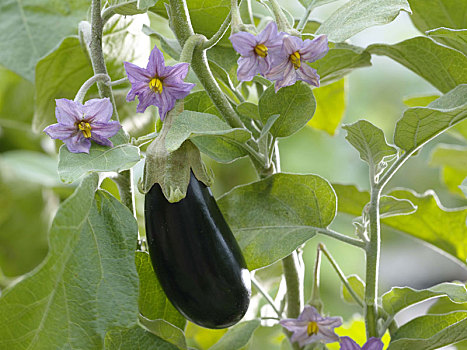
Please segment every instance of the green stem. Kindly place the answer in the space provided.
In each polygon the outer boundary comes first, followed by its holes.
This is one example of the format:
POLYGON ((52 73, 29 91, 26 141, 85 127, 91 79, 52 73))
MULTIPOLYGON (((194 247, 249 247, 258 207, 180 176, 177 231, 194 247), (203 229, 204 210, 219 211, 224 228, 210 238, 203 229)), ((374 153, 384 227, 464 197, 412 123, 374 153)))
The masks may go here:
POLYGON ((267 292, 263 289, 259 283, 254 277, 255 276, 251 275, 251 281, 252 283, 258 291, 265 299, 271 306, 276 313, 278 317, 282 317, 282 313, 278 310, 273 300, 267 292))
POLYGON ((233 34, 241 30, 244 26, 241 18, 239 9, 238 4, 238 0, 231 0, 231 30, 232 34, 233 34))
POLYGON ((232 18, 230 11, 229 13, 219 29, 210 39, 203 43, 202 48, 204 49, 208 49, 217 44, 217 43, 223 36, 227 30, 231 22, 231 18, 232 18))
POLYGON ((361 240, 347 236, 338 232, 334 231, 330 229, 320 228, 315 228, 316 233, 320 233, 339 240, 357 247, 364 249, 366 248, 366 243, 361 240))
POLYGON ((313 1, 306 9, 306 11, 302 18, 300 20, 297 26, 297 30, 300 32, 302 32, 306 25, 311 12, 314 6, 313 1))
POLYGON ((180 62, 184 62, 191 63, 193 55, 193 53, 196 47, 202 45, 206 40, 205 36, 197 34, 193 34, 186 40, 183 46, 183 48, 180 55, 180 62))
POLYGON ((378 284, 379 267, 380 245, 380 228, 379 205, 381 189, 376 185, 372 186, 369 210, 369 242, 366 251, 366 276, 365 299, 365 318, 367 337, 377 337, 377 306, 378 284))
POLYGON ((87 92, 92 85, 97 82, 103 82, 108 84, 109 83, 111 79, 110 78, 107 74, 97 74, 85 81, 75 96, 74 101, 82 104, 85 96, 87 92))
POLYGON ((318 246, 318 250, 322 251, 339 277, 341 281, 345 286, 351 295, 357 303, 359 305, 363 308, 364 304, 360 297, 358 295, 349 284, 348 280, 333 257, 332 256, 327 249, 324 244, 320 243, 318 246))
POLYGON ((313 282, 311 297, 309 303, 311 305, 315 306, 320 314, 322 311, 322 307, 323 305, 320 296, 320 271, 322 251, 320 248, 320 245, 318 245, 317 252, 314 269, 313 282))
POLYGON ((287 317, 292 318, 297 318, 302 310, 301 283, 299 273, 300 268, 298 258, 298 254, 296 250, 294 252, 282 260, 282 265, 287 287, 287 317))
POLYGON ((282 31, 287 33, 291 33, 293 30, 283 12, 282 9, 278 3, 277 0, 270 0, 270 5, 271 3, 273 13, 275 17, 277 25, 279 31, 282 31))

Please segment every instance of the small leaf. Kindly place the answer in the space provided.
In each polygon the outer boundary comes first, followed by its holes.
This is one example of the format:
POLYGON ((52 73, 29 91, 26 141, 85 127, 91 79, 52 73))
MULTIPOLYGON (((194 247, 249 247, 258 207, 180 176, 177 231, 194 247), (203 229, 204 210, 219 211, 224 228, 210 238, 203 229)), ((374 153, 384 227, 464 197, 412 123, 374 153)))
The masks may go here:
POLYGON ((410 108, 405 111, 403 117, 397 122, 394 137, 394 141, 397 146, 408 152, 413 152, 452 126, 467 118, 467 83, 457 87, 451 91, 432 102, 426 107, 420 107, 410 108))
POLYGON ((295 249, 316 234, 315 229, 327 227, 334 218, 336 210, 336 199, 333 189, 326 180, 316 175, 301 175, 278 173, 263 180, 246 185, 236 187, 218 200, 218 204, 226 219, 233 231, 245 257, 248 268, 252 270, 269 265, 288 255, 295 249))
POLYGON ((138 162, 141 158, 138 147, 127 144, 126 138, 121 131, 111 139, 115 146, 111 148, 99 145, 93 143, 88 154, 84 153, 73 153, 69 152, 65 145, 61 146, 59 152, 58 172, 61 180, 66 183, 72 183, 86 174, 90 172, 107 171, 105 172, 116 171, 120 171, 129 169, 138 162))
POLYGON ((438 144, 431 154, 430 165, 441 167, 443 180, 451 192, 461 195, 463 195, 459 187, 460 184, 467 175, 467 147, 443 144, 438 144))
POLYGON ((259 116, 258 106, 250 102, 243 102, 237 106, 237 112, 241 115, 248 118, 253 119, 260 120, 260 114, 259 116))
POLYGON ((136 252, 136 267, 139 277, 140 282, 138 303, 140 313, 146 318, 150 320, 161 319, 166 321, 174 325, 180 329, 184 329, 187 320, 175 309, 167 298, 158 281, 150 260, 149 254, 145 252, 136 252))
POLYGON ((167 350, 179 350, 176 346, 166 341, 147 331, 138 325, 137 325, 130 328, 115 328, 106 333, 105 340, 105 345, 104 349, 107 350, 123 349, 128 350, 144 350, 148 349, 167 350))
POLYGON ((370 45, 367 49, 371 54, 382 55, 387 56, 411 70, 426 80, 443 93, 447 93, 458 85, 467 83, 467 57, 460 52, 441 45, 436 44, 432 39, 425 37, 416 37, 393 45, 379 44, 370 45))
POLYGON ((463 284, 457 283, 442 283, 427 289, 417 290, 407 287, 395 287, 393 288, 382 296, 382 305, 385 311, 391 315, 394 315, 405 308, 429 299, 445 296, 449 297, 454 303, 463 303, 467 302, 467 290, 463 284))
POLYGON ((439 95, 430 95, 426 96, 420 96, 405 98, 402 102, 408 107, 415 107, 422 106, 424 107, 428 105, 435 100, 441 96, 439 95))
MULTIPOLYGON (((358 275, 352 275, 347 277, 347 279, 354 292, 359 296, 361 300, 364 300, 364 295, 365 285, 364 283, 358 275)), ((345 302, 346 302, 350 304, 356 304, 356 302, 352 295, 351 295, 349 291, 343 283, 342 286, 342 296, 345 302)))
POLYGON ((49 237, 50 247, 49 253, 44 262, 11 288, 4 291, 0 301, 0 348, 11 349, 50 349, 61 348, 65 343, 69 348, 92 349, 102 348, 106 329, 113 327, 131 327, 137 322, 137 306, 138 284, 134 260, 134 249, 137 236, 137 223, 131 212, 116 199, 106 192, 96 190, 98 183, 98 176, 92 173, 60 207, 52 224, 49 237))
POLYGON ((413 203, 409 200, 405 199, 399 199, 392 196, 382 195, 380 202, 380 217, 383 218, 400 215, 408 215, 414 213, 417 209, 413 203))
POLYGON ((355 216, 360 216, 364 207, 370 200, 370 194, 366 191, 357 189, 355 185, 333 184, 333 187, 337 195, 338 201, 338 211, 340 212, 349 214, 355 216))
POLYGON ((423 33, 431 29, 442 27, 447 27, 457 29, 467 28, 467 3, 462 0, 408 0, 413 12, 411 19, 416 28, 420 30, 423 33))
POLYGON ((140 322, 150 331, 155 335, 168 342, 174 345, 179 349, 186 350, 187 348, 185 337, 183 331, 177 327, 166 321, 161 319, 150 320, 140 315, 140 322))
POLYGON ((410 7, 406 0, 352 0, 345 4, 338 9, 326 20, 322 24, 318 29, 316 34, 327 34, 329 41, 342 42, 365 29, 377 25, 381 25, 389 23, 395 19, 401 11, 405 11, 411 13, 410 7))
POLYGON ((294 85, 282 88, 276 93, 273 85, 266 89, 259 100, 259 114, 264 125, 270 117, 276 114, 281 115, 275 123, 271 129, 271 134, 276 137, 286 137, 292 135, 303 127, 312 117, 316 108, 316 103, 311 89, 308 84, 301 82, 294 83, 294 85))
POLYGON ((465 55, 467 55, 467 29, 460 29, 440 28, 439 28, 428 31, 426 34, 437 42, 445 45, 457 50, 461 52, 465 55))
POLYGON ((219 341, 209 348, 209 350, 236 350, 241 349, 246 346, 251 337, 253 333, 260 325, 260 320, 252 320, 250 321, 242 322, 230 328, 227 332, 219 341))
POLYGON ((177 39, 170 39, 163 36, 148 26, 144 24, 142 29, 143 33, 149 36, 159 39, 161 45, 161 49, 171 56, 173 58, 179 61, 181 52, 182 49, 177 39))
POLYGON ((317 102, 317 108, 314 116, 308 123, 308 125, 316 129, 326 131, 329 135, 334 135, 336 130, 340 123, 344 115, 346 106, 345 101, 345 83, 344 78, 335 82, 321 87, 314 90, 315 97, 317 102))
POLYGON ((377 172, 377 168, 380 163, 387 158, 394 156, 397 153, 395 148, 387 144, 383 131, 375 126, 371 123, 365 120, 360 120, 352 124, 343 126, 343 129, 347 131, 346 139, 360 154, 360 158, 368 163, 370 167, 374 169, 375 173, 377 172))
POLYGON ((391 342, 388 350, 403 350, 407 349, 414 350, 433 350, 467 339, 467 312, 453 312, 453 313, 438 315, 427 315, 416 318, 410 321, 398 329, 391 338, 391 342))
POLYGON ((186 110, 199 112, 204 113, 212 114, 221 117, 219 112, 212 102, 208 95, 207 95, 206 91, 202 90, 203 91, 199 91, 189 94, 184 100, 184 109, 186 110))

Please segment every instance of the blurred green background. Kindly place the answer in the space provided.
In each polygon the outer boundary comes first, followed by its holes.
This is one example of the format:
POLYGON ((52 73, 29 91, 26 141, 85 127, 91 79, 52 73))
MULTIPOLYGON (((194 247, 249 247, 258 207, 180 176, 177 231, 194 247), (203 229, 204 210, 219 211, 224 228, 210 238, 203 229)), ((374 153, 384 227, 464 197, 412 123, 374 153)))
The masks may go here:
MULTIPOLYGON (((42 134, 34 134, 30 127, 34 111, 34 85, 0 66, 0 290, 11 282, 14 278, 31 270, 40 263, 47 253, 47 231, 59 203, 73 191, 74 186, 61 184, 56 173, 57 145, 42 134)), ((351 123, 360 119, 366 119, 383 129, 389 142, 392 141, 394 126, 407 106, 402 102, 409 97, 437 95, 438 91, 417 75, 385 57, 373 57, 371 67, 356 70, 346 77, 346 108, 343 123, 351 123)), ((368 168, 345 140, 345 132, 339 127, 335 136, 307 127, 290 137, 279 141, 282 172, 320 174, 332 183, 355 184, 361 189, 368 189, 368 168)), ((381 263, 381 292, 393 286, 407 285, 417 288, 424 288, 443 281, 467 280, 467 271, 456 262, 418 241, 383 227, 383 241, 381 263)), ((420 193, 432 188, 439 196, 443 205, 449 207, 467 206, 467 200, 459 194, 450 192, 442 180, 440 168, 429 165, 431 152, 438 143, 463 144, 453 134, 447 134, 438 138, 407 163, 391 182, 389 188, 408 187, 420 193)), ((305 276, 305 301, 309 296, 317 242, 325 243, 347 275, 354 274, 364 277, 364 257, 361 251, 318 235, 304 246, 305 276)), ((367 29, 351 39, 350 43, 363 47, 373 43, 395 43, 421 34, 413 26, 407 14, 403 13, 389 25, 367 29)), ((213 169, 216 177, 212 190, 217 197, 237 185, 256 180, 255 172, 249 161, 243 158, 231 164, 220 164, 205 158, 206 163, 213 169)), ((322 296, 327 314, 342 315, 348 321, 358 309, 343 302, 340 297, 340 282, 326 260, 322 265, 322 296)), ((191 334, 193 344, 202 347, 214 342, 222 332, 205 332, 190 326, 187 331, 187 338, 191 334)), ((280 265, 276 264, 259 272, 258 276, 274 293, 279 287, 280 265)), ((352 218, 340 214, 331 227, 348 235, 353 232, 352 218)), ((322 7, 312 13, 311 19, 322 20, 346 1, 339 1, 322 7)), ((294 2, 282 1, 283 5, 297 18, 301 18, 302 8, 294 2)), ((411 309, 401 315, 402 320, 411 318, 426 306, 421 305, 418 309, 411 309)), ((116 188, 111 180, 105 180, 102 186, 118 196, 116 188)), ((142 196, 138 193, 137 202, 140 224, 142 217, 142 196)), ((278 337, 275 345, 280 344, 281 335, 280 328, 273 331, 278 337)), ((264 12, 264 8, 255 2, 255 11, 264 12)), ((268 332, 267 336, 273 343, 275 338, 268 332)), ((148 23, 146 15, 141 21, 148 23)))

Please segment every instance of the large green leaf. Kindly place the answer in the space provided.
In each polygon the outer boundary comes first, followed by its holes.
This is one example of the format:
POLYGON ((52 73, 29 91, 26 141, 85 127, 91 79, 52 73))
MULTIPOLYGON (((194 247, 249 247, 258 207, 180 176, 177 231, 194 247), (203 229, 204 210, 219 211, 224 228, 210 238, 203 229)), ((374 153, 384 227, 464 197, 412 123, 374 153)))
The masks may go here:
POLYGON ((94 349, 102 347, 106 330, 112 327, 130 327, 137 322, 137 307, 138 285, 134 259, 134 249, 137 236, 137 224, 131 212, 117 200, 106 192, 100 191, 96 192, 98 177, 95 173, 84 179, 71 197, 62 204, 55 217, 50 234, 50 252, 43 264, 10 289, 5 290, 0 300, 0 348, 11 349, 46 349, 61 348, 66 344, 68 348, 94 349))
POLYGON ((411 70, 425 79, 440 91, 445 93, 453 89, 458 85, 467 83, 467 57, 460 52, 438 44, 431 39, 426 37, 416 37, 393 45, 379 44, 370 45, 367 49, 371 54, 384 55, 389 57, 411 70))
POLYGON ((264 125, 270 117, 279 113, 280 116, 273 125, 270 131, 273 136, 278 137, 286 137, 291 135, 303 127, 312 117, 316 108, 316 102, 312 90, 308 84, 301 82, 294 83, 294 85, 282 88, 276 93, 273 85, 266 89, 259 100, 259 114, 264 125))
POLYGON ((173 122, 167 134, 165 141, 165 145, 168 152, 174 152, 189 138, 200 150, 216 160, 222 162, 229 162, 247 155, 246 151, 241 147, 245 142, 251 138, 251 133, 244 129, 232 128, 217 116, 210 114, 185 110, 173 118, 173 122))
POLYGON ((137 325, 130 328, 115 328, 108 332, 105 337, 105 350, 114 350, 118 349, 131 350, 179 350, 176 346, 166 341, 147 331, 138 325, 137 325))
POLYGON ((186 350, 187 348, 185 336, 181 329, 166 321, 161 319, 150 320, 140 316, 140 321, 150 332, 164 340, 176 346, 181 350, 186 350))
POLYGON ((333 45, 332 43, 330 49, 326 56, 315 62, 308 64, 312 67, 316 69, 320 77, 320 84, 323 85, 340 79, 354 70, 354 69, 364 67, 371 66, 371 56, 368 52, 361 48, 343 43, 333 45))
POLYGON ((467 3, 463 0, 408 0, 412 9, 413 13, 411 17, 413 23, 423 34, 428 30, 441 27, 447 27, 457 29, 467 28, 467 3))
POLYGON ((386 24, 394 20, 402 10, 411 13, 410 7, 406 0, 351 0, 338 9, 326 20, 322 24, 318 29, 316 34, 327 34, 329 41, 342 42, 363 30, 372 26, 386 24))
POLYGON ((263 180, 246 185, 236 187, 219 199, 218 204, 235 235, 244 254, 248 267, 252 270, 269 265, 290 254, 293 250, 316 234, 315 229, 327 227, 332 221, 336 211, 336 198, 333 189, 326 180, 316 175, 301 175, 278 173, 263 180))
POLYGON ((37 132, 41 132, 46 126, 56 122, 55 115, 55 98, 65 98, 72 99, 81 86, 87 79, 93 75, 91 67, 88 60, 83 52, 77 37, 69 37, 64 40, 57 49, 50 54, 39 61, 36 68, 35 87, 35 107, 34 112, 33 129, 37 132))
POLYGON ((355 185, 336 184, 332 184, 333 187, 337 195, 338 201, 338 211, 340 212, 349 214, 355 216, 360 216, 364 207, 370 200, 370 194, 366 191, 357 189, 355 185))
POLYGON ((316 129, 325 131, 329 134, 333 136, 344 115, 346 106, 345 99, 345 83, 344 79, 342 79, 333 83, 326 85, 314 90, 314 94, 317 102, 317 107, 313 118, 308 123, 308 125, 316 129))
POLYGON ((111 139, 115 145, 112 148, 99 145, 93 143, 88 154, 84 153, 71 153, 64 144, 60 147, 59 154, 58 172, 61 180, 66 183, 70 183, 75 181, 87 173, 97 171, 120 171, 129 169, 138 162, 141 158, 138 147, 126 143, 126 138, 121 131, 111 139))
POLYGON ((406 199, 399 199, 392 196, 382 195, 380 201, 380 217, 383 218, 400 215, 406 215, 414 213, 418 209, 413 203, 406 199))
POLYGON ((448 46, 457 50, 461 52, 465 55, 467 55, 467 29, 460 29, 440 28, 427 31, 427 35, 434 39, 436 41, 440 43, 448 46))
POLYGON ((35 66, 39 59, 47 54, 67 36, 77 33, 78 23, 86 18, 90 4, 88 0, 65 0, 61 1, 49 0, 40 1, 34 0, 24 0, 20 1, 10 0, 5 0, 0 3, 0 63, 30 81, 34 81, 34 72, 35 66))
POLYGON ((388 350, 403 350, 407 349, 414 350, 431 350, 436 349, 467 339, 467 312, 453 312, 453 313, 438 315, 427 315, 416 318, 410 321, 398 329, 391 338, 391 342, 388 350))
POLYGON ((254 332, 260 325, 260 320, 252 320, 250 321, 242 322, 229 329, 225 335, 215 344, 208 350, 237 350, 243 348, 247 344, 254 332))
POLYGON ((397 146, 408 152, 412 152, 416 150, 432 139, 452 126, 467 118, 467 83, 457 87, 451 91, 432 102, 426 107, 420 107, 410 108, 405 111, 403 116, 397 123, 394 136, 394 141, 397 146))
POLYGON ((394 156, 397 153, 395 148, 387 144, 383 131, 366 120, 359 120, 353 124, 342 126, 347 132, 346 140, 360 153, 360 158, 369 164, 370 168, 372 168, 376 175, 378 166, 384 159, 394 156))
POLYGON ((167 321, 181 329, 184 329, 187 320, 174 308, 167 298, 159 283, 152 266, 150 259, 149 254, 145 252, 136 252, 136 268, 138 272, 140 282, 139 295, 139 310, 142 315, 151 320, 160 319, 167 321))
POLYGON ((194 93, 189 94, 184 100, 184 109, 186 110, 212 114, 220 117, 220 113, 214 105, 209 97, 206 92, 207 91, 201 90, 203 91, 198 91, 194 93))
POLYGON ((443 180, 451 192, 453 192, 462 195, 459 185, 460 185, 467 175, 467 147, 443 144, 439 144, 434 149, 431 156, 430 165, 442 167, 443 180))
POLYGON ((454 303, 463 303, 467 302, 467 291, 464 284, 457 283, 443 283, 427 289, 417 290, 407 287, 402 288, 396 286, 382 296, 382 305, 385 311, 391 315, 394 315, 405 308, 423 301, 434 298, 445 296, 449 297, 454 303))

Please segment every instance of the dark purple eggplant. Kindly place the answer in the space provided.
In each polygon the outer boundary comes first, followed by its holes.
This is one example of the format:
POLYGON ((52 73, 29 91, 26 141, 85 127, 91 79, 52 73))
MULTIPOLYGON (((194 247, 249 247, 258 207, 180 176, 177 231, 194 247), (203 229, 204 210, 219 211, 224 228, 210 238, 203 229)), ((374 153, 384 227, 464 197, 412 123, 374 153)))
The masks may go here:
POLYGON ((192 174, 185 198, 175 203, 169 203, 163 194, 159 184, 154 184, 145 197, 145 214, 146 234, 151 260, 158 279, 167 297, 177 310, 189 320, 205 328, 226 328, 240 321, 248 309, 251 292, 249 273, 242 253, 209 188, 192 174))

